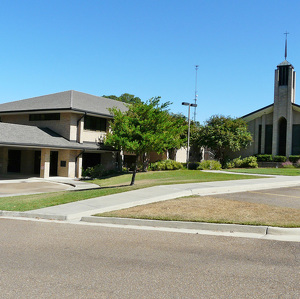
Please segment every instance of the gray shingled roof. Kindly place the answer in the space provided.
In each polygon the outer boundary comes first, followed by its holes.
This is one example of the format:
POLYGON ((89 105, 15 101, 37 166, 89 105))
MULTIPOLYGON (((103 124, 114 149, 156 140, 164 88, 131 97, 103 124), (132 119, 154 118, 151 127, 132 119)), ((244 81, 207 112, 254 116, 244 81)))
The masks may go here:
POLYGON ((17 146, 31 147, 50 148, 80 149, 86 149, 97 150, 97 144, 81 144, 73 141, 69 141, 48 128, 41 128, 34 126, 21 125, 17 124, 5 123, 0 122, 0 145, 17 146))
POLYGON ((122 102, 102 97, 92 95, 72 90, 68 91, 52 94, 17 101, 0 104, 0 113, 17 112, 25 112, 61 110, 70 110, 82 112, 87 112, 92 114, 96 114, 108 116, 112 116, 108 109, 114 107, 118 108, 122 111, 126 111, 127 109, 126 105, 122 102))

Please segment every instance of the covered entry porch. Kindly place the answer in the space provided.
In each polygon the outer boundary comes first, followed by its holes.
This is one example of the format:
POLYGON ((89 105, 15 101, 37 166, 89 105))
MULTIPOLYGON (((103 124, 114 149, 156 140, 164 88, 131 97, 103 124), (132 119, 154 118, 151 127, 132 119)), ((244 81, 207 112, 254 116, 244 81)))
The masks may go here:
POLYGON ((0 149, 0 173, 1 177, 9 175, 32 176, 46 178, 53 176, 72 177, 70 178, 81 177, 82 159, 81 155, 82 151, 79 150, 48 148, 34 148, 11 146, 2 146, 0 149))

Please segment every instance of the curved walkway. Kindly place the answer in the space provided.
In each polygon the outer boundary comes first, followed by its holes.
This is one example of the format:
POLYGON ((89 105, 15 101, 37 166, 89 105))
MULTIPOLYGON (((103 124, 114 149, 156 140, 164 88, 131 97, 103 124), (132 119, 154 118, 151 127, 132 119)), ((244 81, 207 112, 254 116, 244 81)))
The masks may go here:
MULTIPOLYGON (((12 212, 0 211, 0 215, 7 217, 20 217, 37 218, 57 220, 66 220, 79 223, 78 221, 95 222, 99 222, 107 224, 115 224, 122 225, 126 224, 133 227, 142 226, 161 227, 165 229, 172 227, 174 229, 183 229, 217 231, 224 233, 225 230, 229 236, 232 232, 243 233, 264 237, 268 234, 292 236, 290 240, 300 242, 300 228, 289 229, 221 224, 190 223, 182 222, 173 222, 125 219, 121 220, 112 218, 90 217, 93 215, 99 213, 131 207, 144 204, 168 200, 185 196, 196 195, 204 196, 220 194, 280 188, 300 186, 300 176, 291 177, 283 176, 275 176, 267 178, 242 180, 208 182, 158 186, 116 194, 84 200, 66 204, 34 210, 26 212, 12 212)), ((78 181, 77 188, 85 188, 89 186, 83 181, 78 181)), ((64 178, 64 184, 68 184, 68 179, 64 178)), ((90 183, 92 188, 98 187, 90 183)))

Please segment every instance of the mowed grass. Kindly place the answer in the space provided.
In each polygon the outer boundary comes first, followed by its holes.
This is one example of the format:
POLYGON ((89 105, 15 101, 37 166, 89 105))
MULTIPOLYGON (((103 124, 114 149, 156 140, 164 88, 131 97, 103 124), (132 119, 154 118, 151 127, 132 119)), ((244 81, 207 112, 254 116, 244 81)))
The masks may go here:
MULTIPOLYGON (((257 178, 261 178, 258 176, 256 177, 237 174, 218 173, 208 172, 204 172, 197 170, 178 170, 174 171, 154 171, 139 173, 137 173, 135 183, 137 189, 160 185, 179 184, 201 182, 219 181, 230 180, 235 180, 257 178)), ((102 179, 96 179, 90 182, 97 184, 102 187, 115 186, 129 185, 131 181, 132 174, 125 174, 118 176, 114 176, 110 178, 102 179)))
POLYGON ((70 191, 38 194, 9 197, 0 197, 0 210, 15 211, 27 211, 62 204, 73 202, 86 199, 124 192, 158 185, 171 184, 217 181, 260 178, 258 177, 235 174, 213 173, 199 171, 185 170, 179 170, 175 171, 166 171, 156 172, 138 173, 136 176, 136 184, 133 186, 129 186, 131 179, 131 174, 125 174, 103 179, 92 180, 91 182, 99 185, 99 189, 95 189, 82 191, 70 191))
POLYGON ((175 221, 189 221, 215 223, 224 223, 250 225, 261 225, 281 227, 300 227, 300 209, 285 208, 261 204, 218 198, 211 196, 193 196, 138 206, 121 210, 98 214, 95 216, 145 219, 175 221))
POLYGON ((251 174, 271 175, 275 175, 294 176, 299 176, 300 174, 300 168, 239 168, 237 169, 232 169, 226 170, 229 172, 251 174))

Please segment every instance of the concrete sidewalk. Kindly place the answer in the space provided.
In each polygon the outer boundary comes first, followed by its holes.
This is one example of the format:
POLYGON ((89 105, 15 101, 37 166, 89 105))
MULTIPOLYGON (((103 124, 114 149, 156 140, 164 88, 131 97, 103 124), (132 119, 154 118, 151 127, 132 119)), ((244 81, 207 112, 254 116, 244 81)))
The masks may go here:
POLYGON ((99 213, 131 207, 139 205, 162 201, 192 195, 208 195, 239 192, 244 191, 261 190, 275 188, 295 186, 300 185, 300 177, 296 176, 295 177, 277 176, 271 178, 251 179, 243 180, 221 181, 198 183, 167 185, 158 186, 116 194, 84 200, 66 204, 29 211, 26 214, 43 218, 58 218, 68 220, 80 220, 81 217, 90 216, 99 213))
POLYGON ((300 242, 300 228, 276 228, 264 226, 252 226, 229 224, 216 224, 173 221, 140 220, 136 219, 123 219, 104 217, 92 217, 93 214, 126 208, 156 202, 192 195, 208 196, 209 195, 271 189, 287 187, 300 186, 300 177, 275 176, 268 178, 211 182, 157 186, 143 189, 130 191, 122 193, 89 199, 71 203, 25 212, 12 212, 0 211, 0 216, 7 217, 16 217, 37 218, 64 221, 80 224, 88 224, 92 222, 95 225, 111 225, 138 229, 155 229, 179 232, 209 234, 242 237, 249 237, 278 240, 287 241, 300 242))

